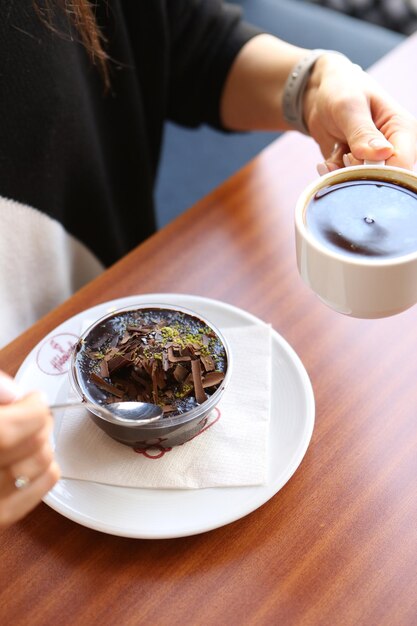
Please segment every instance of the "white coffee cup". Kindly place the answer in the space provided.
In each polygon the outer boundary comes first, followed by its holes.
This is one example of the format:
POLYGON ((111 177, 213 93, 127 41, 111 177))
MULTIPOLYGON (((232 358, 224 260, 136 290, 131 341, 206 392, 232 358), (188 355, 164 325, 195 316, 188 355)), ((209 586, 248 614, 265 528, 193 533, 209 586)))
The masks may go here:
POLYGON ((339 313, 362 318, 380 318, 400 313, 417 303, 417 247, 411 251, 395 256, 366 256, 337 249, 317 237, 308 226, 306 215, 310 202, 321 189, 324 196, 327 187, 351 181, 378 181, 395 184, 417 193, 417 174, 409 170, 383 165, 368 165, 343 168, 329 173, 315 181, 304 190, 297 202, 295 213, 296 247, 298 268, 301 276, 305 282, 318 296, 323 302, 339 313))

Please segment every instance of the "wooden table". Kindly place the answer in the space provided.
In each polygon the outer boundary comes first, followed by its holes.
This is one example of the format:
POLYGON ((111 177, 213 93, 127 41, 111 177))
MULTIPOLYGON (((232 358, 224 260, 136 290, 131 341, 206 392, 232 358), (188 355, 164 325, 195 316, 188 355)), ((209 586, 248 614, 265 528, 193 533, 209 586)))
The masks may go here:
MULTIPOLYGON (((6 626, 63 624, 156 625, 192 624, 205 625, 242 624, 406 626, 417 623, 417 419, 417 335, 416 308, 393 318, 375 321, 356 320, 337 315, 322 305, 300 280, 296 268, 293 228, 293 208, 299 192, 314 178, 319 152, 311 140, 291 132, 265 150, 248 166, 0 352, 0 367, 14 374, 28 351, 63 320, 92 305, 121 296, 151 292, 178 292, 208 296, 239 306, 268 322, 294 347, 309 373, 316 397, 316 424, 311 444, 296 474, 271 500, 249 515, 219 529, 185 538, 154 540, 127 539, 97 532, 72 522, 42 504, 24 520, 1 534, 1 561, 0 622, 6 626)), ((417 83, 411 80, 416 67, 417 37, 413 37, 375 66, 374 75, 417 115, 417 83)))

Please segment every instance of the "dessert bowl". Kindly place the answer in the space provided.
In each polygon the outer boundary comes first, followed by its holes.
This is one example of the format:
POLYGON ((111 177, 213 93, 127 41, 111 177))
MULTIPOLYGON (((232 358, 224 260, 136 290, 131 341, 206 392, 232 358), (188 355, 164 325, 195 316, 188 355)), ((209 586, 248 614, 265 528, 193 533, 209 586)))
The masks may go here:
POLYGON ((166 448, 182 444, 196 436, 207 425, 210 414, 219 401, 228 383, 231 373, 231 358, 228 343, 214 325, 200 315, 188 309, 164 304, 144 304, 116 310, 94 322, 79 338, 72 355, 70 373, 73 386, 80 399, 89 403, 89 416, 106 434, 121 443, 140 449, 156 446, 166 448), (157 404, 163 408, 164 414, 162 418, 150 423, 122 423, 104 417, 100 407, 104 406, 111 410, 112 402, 137 401, 157 404))

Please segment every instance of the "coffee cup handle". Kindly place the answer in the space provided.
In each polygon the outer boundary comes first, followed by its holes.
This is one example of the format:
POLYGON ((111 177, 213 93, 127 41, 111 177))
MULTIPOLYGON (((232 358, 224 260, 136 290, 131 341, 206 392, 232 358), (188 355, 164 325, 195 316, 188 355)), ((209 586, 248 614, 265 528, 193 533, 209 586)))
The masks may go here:
POLYGON ((380 161, 376 161, 368 160, 365 159, 363 164, 366 165, 384 165, 386 164, 384 160, 380 161))

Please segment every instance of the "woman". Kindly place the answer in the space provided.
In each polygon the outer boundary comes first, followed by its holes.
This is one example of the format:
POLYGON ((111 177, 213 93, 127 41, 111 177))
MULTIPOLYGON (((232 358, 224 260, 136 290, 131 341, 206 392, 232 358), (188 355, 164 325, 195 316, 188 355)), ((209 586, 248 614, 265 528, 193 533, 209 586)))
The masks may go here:
MULTIPOLYGON (((241 21, 238 9, 216 0, 170 0, 96 2, 94 13, 88 0, 57 2, 24 0, 10 4, 4 0, 0 30, 0 71, 5 89, 0 100, 1 139, 0 144, 0 230, 2 234, 0 288, 3 316, 1 343, 5 343, 150 234, 155 228, 152 196, 165 119, 191 126, 206 123, 223 130, 301 129, 317 140, 325 160, 319 165, 320 173, 365 159, 376 160, 411 168, 416 160, 417 121, 378 87, 369 77, 340 54, 307 51, 281 41, 241 21), (34 270, 43 280, 34 281, 34 270)), ((9 378, 1 377, 0 418, 0 524, 7 525, 27 514, 59 477, 48 440, 52 420, 45 403, 37 393, 20 399, 9 378)))

